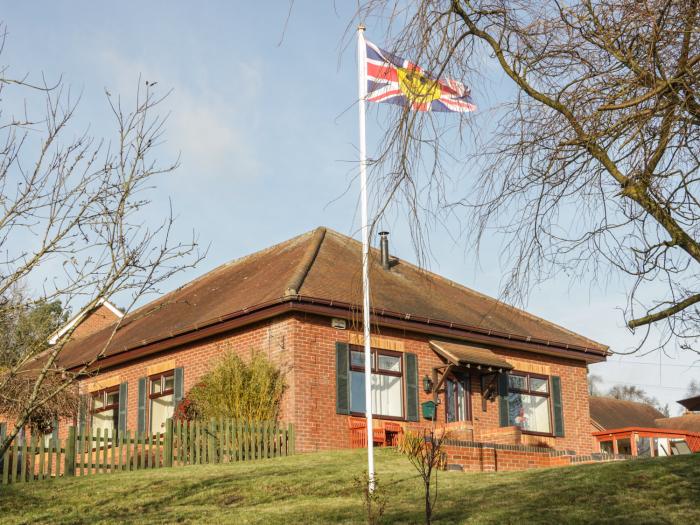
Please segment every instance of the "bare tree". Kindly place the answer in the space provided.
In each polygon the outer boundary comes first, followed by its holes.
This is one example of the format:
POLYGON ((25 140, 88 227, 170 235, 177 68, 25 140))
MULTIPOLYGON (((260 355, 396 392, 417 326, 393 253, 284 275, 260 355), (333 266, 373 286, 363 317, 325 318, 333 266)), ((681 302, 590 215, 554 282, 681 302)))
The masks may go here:
POLYGON ((418 473, 424 488, 425 524, 430 525, 438 496, 438 471, 445 468, 447 459, 445 449, 446 440, 450 439, 449 435, 444 429, 437 431, 434 424, 431 428, 416 432, 409 431, 402 436, 397 447, 398 451, 407 457, 418 473))
POLYGON ((689 398, 700 395, 700 383, 697 379, 693 378, 688 384, 685 396, 689 398))
POLYGON ((616 399, 623 400, 634 401, 644 403, 652 406, 661 412, 665 417, 669 417, 670 413, 670 409, 668 404, 662 405, 658 400, 658 399, 649 395, 641 388, 634 385, 622 385, 618 384, 613 386, 608 392, 608 396, 616 399))
POLYGON ((588 388, 590 396, 597 396, 601 395, 600 387, 598 386, 602 384, 603 380, 601 376, 597 374, 594 374, 589 372, 587 377, 588 381, 588 388))
MULTIPOLYGON (((157 95, 152 83, 140 79, 133 106, 106 92, 117 133, 113 141, 97 139, 85 133, 75 134, 74 123, 77 103, 62 82, 32 84, 25 78, 13 78, 6 67, 0 71, 0 94, 5 105, 8 98, 25 99, 23 114, 18 118, 6 107, 0 107, 0 285, 0 318, 10 318, 17 309, 30 311, 41 305, 60 303, 64 309, 85 307, 87 312, 117 293, 130 309, 143 295, 154 292, 165 279, 200 260, 195 237, 185 243, 172 240, 173 210, 153 222, 149 195, 158 177, 172 173, 178 162, 161 165, 154 157, 154 150, 163 140, 165 118, 154 112, 164 97, 157 95), (18 304, 11 299, 14 290, 23 285, 32 292, 18 304), (42 107, 39 117, 33 115, 31 109, 38 99, 42 107)), ((50 347, 43 336, 20 339, 3 334, 3 342, 16 345, 0 374, 0 413, 14 417, 14 422, 0 448, 0 456, 31 417, 52 405, 58 413, 68 411, 76 379, 85 374, 107 348, 99 348, 76 370, 69 372, 60 367, 61 352, 73 333, 71 329, 50 347)))
POLYGON ((632 330, 642 327, 645 340, 653 324, 660 330, 662 346, 672 339, 689 348, 698 334, 700 318, 700 245, 698 189, 698 156, 700 137, 700 31, 697 0, 579 0, 574 2, 510 0, 369 0, 360 11, 360 18, 379 17, 388 22, 387 47, 421 65, 432 78, 454 78, 473 84, 485 78, 484 70, 501 75, 515 88, 512 99, 477 120, 450 120, 428 113, 417 114, 405 108, 397 109, 376 162, 381 194, 407 202, 414 233, 420 239, 425 218, 443 218, 442 213, 466 217, 476 246, 495 231, 505 235, 505 254, 513 267, 503 289, 505 295, 520 300, 533 285, 557 274, 586 275, 605 281, 612 274, 628 279, 628 302, 624 309, 627 326, 632 330), (459 158, 476 182, 465 190, 466 197, 449 195, 454 165, 448 156, 455 133, 446 133, 453 122, 459 122, 460 138, 472 153, 459 158), (475 131, 479 123, 484 131, 484 139, 475 131))

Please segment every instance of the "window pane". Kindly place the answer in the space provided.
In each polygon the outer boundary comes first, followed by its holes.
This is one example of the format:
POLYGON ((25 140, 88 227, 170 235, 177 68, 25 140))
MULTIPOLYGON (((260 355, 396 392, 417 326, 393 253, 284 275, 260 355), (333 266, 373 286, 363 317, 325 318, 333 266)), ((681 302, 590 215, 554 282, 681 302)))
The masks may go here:
POLYGON ((355 367, 364 367, 364 353, 362 352, 355 351, 351 351, 351 365, 355 367))
POLYGON ((98 395, 93 397, 93 410, 97 410, 103 408, 104 406, 104 398, 102 392, 98 395))
POLYGON ((107 405, 117 405, 119 402, 119 392, 117 391, 113 391, 115 392, 111 392, 107 393, 107 405))
POLYGON ((452 422, 456 421, 455 393, 455 384, 453 380, 447 379, 445 382, 446 406, 446 416, 447 422, 452 422))
POLYGON ((548 393, 548 380, 540 378, 530 377, 530 390, 535 392, 548 393))
POLYGON ((618 454, 631 455, 632 451, 631 450, 630 438, 626 438, 624 439, 617 439, 618 454))
POLYGON ((92 428, 93 436, 96 432, 98 428, 102 430, 102 435, 106 435, 103 432, 108 431, 111 438, 114 429, 115 411, 114 409, 110 409, 99 413, 93 414, 92 419, 92 428))
POLYGON ((397 372, 401 372, 401 358, 397 356, 378 354, 378 368, 382 370, 397 372))
POLYGON ((649 437, 637 437, 637 455, 640 457, 651 457, 651 443, 649 437))
POLYGON ((377 374, 373 374, 372 377, 373 412, 378 415, 402 417, 403 413, 403 405, 402 384, 401 377, 377 374))
MULTIPOLYGON (((403 391, 401 377, 372 374, 372 409, 374 414, 399 417, 403 417, 403 391)), ((352 412, 365 413, 365 389, 364 372, 351 371, 351 385, 350 408, 352 412)))
POLYGON ((160 378, 158 378, 151 381, 151 393, 153 394, 157 394, 161 392, 161 382, 160 378))
POLYGON ((457 407, 457 419, 460 421, 467 421, 466 391, 464 381, 458 381, 457 384, 456 401, 457 407))
POLYGON ((511 374, 507 377, 509 377, 509 389, 526 390, 527 388, 527 377, 523 376, 511 374))
POLYGON ((509 420, 510 424, 518 426, 523 430, 536 432, 551 433, 549 414, 549 398, 516 393, 511 393, 508 395, 509 407, 509 420))
POLYGON ((604 442, 600 442, 600 445, 601 453, 608 454, 612 454, 613 452, 613 446, 612 441, 602 441, 604 442))
POLYGON ((168 418, 172 417, 173 413, 173 395, 171 394, 151 400, 151 409, 150 413, 151 421, 151 433, 162 433, 165 429, 165 423, 168 418))
POLYGON ((168 375, 170 376, 165 376, 164 380, 165 386, 164 385, 164 390, 170 390, 174 389, 174 375, 168 375))
POLYGON ((351 399, 350 408, 352 412, 365 413, 365 389, 364 372, 351 371, 351 399))

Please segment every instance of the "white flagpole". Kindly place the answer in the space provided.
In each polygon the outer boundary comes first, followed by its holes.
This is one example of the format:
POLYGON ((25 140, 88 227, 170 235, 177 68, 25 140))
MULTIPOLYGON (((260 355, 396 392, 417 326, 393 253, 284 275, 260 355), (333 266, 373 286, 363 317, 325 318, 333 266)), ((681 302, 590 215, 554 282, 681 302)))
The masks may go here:
POLYGON ((362 239, 362 272, 363 294, 363 318, 365 365, 365 406, 367 434, 368 470, 369 491, 374 492, 375 482, 373 443, 372 398, 371 371, 372 367, 370 329, 370 315, 369 262, 369 235, 368 212, 367 180, 365 122, 366 96, 367 85, 366 76, 366 47, 364 37, 365 26, 361 24, 358 27, 358 45, 357 50, 358 68, 359 122, 359 142, 360 164, 362 239))

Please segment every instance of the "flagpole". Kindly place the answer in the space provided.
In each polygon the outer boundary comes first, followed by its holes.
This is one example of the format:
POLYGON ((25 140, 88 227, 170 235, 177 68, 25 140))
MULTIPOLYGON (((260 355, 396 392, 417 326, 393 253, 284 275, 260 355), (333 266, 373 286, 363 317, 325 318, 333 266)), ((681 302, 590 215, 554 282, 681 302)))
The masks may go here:
POLYGON ((362 239, 362 273, 363 295, 363 320, 365 363, 365 407, 367 434, 368 471, 368 488, 370 492, 374 492, 375 482, 373 447, 372 395, 371 374, 372 367, 371 352, 370 325, 370 300, 369 277, 369 236, 367 182, 365 117, 367 81, 366 83, 366 47, 364 37, 365 26, 361 24, 358 27, 357 55, 358 61, 359 146, 360 162, 362 239))

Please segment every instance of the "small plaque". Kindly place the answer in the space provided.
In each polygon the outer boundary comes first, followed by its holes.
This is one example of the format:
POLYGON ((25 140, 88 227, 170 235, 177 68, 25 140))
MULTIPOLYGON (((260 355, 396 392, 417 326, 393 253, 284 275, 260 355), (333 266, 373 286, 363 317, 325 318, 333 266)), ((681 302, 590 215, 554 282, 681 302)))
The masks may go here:
POLYGON ((333 328, 342 330, 346 329, 347 324, 345 319, 337 318, 332 318, 331 325, 333 328))

